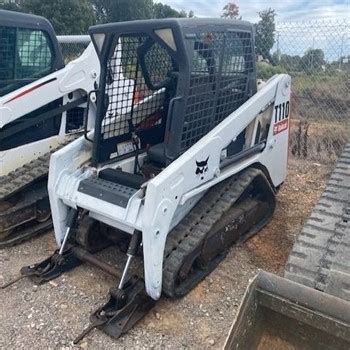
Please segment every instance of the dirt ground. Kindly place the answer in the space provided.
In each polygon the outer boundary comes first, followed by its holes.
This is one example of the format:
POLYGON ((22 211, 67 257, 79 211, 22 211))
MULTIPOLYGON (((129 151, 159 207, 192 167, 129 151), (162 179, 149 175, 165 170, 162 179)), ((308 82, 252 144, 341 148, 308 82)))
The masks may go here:
MULTIPOLYGON (((149 314, 128 333, 118 340, 114 340, 101 332, 94 330, 77 346, 73 346, 72 340, 88 325, 88 315, 104 302, 109 289, 116 281, 112 278, 89 265, 83 265, 51 282, 39 287, 26 280, 22 280, 5 290, 0 290, 0 349, 89 349, 164 348, 168 349, 191 348, 196 349, 221 348, 225 340, 249 280, 261 269, 275 273, 282 274, 291 247, 304 222, 324 188, 333 166, 290 159, 288 179, 279 192, 277 209, 271 223, 254 237, 242 245, 233 247, 227 257, 213 273, 184 298, 174 301, 163 297, 149 314)), ((39 261, 49 255, 55 249, 54 234, 50 233, 15 247, 0 251, 0 285, 16 276, 21 267, 39 261)), ((125 258, 117 259, 110 249, 102 255, 107 261, 114 263, 123 263, 125 258)))

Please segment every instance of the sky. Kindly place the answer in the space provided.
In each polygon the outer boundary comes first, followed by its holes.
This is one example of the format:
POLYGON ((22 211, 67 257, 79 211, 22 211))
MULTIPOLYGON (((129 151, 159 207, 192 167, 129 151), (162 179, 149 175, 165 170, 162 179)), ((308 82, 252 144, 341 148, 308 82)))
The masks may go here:
POLYGON ((253 23, 257 23, 259 19, 258 12, 270 7, 276 10, 276 18, 277 28, 276 41, 274 46, 272 52, 276 51, 278 46, 280 52, 292 55, 298 55, 302 56, 308 48, 319 48, 323 50, 327 61, 338 60, 340 56, 350 56, 350 0, 159 0, 161 2, 169 5, 177 10, 194 11, 195 17, 221 17, 223 6, 231 1, 238 5, 240 14, 243 20, 249 21, 253 23))
POLYGON ((270 7, 276 10, 277 15, 276 22, 291 21, 300 21, 318 18, 320 17, 329 19, 336 18, 350 18, 350 0, 267 0, 204 0, 161 0, 161 2, 169 5, 178 10, 193 11, 197 17, 220 17, 222 10, 226 3, 231 1, 239 6, 240 14, 244 20, 255 22, 258 20, 257 12, 270 7))

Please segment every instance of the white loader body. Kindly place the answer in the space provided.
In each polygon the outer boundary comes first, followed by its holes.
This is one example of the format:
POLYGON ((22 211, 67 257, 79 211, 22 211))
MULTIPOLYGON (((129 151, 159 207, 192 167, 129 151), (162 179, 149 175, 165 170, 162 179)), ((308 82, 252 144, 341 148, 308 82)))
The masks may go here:
MULTIPOLYGON (((63 98, 63 105, 73 101, 95 89, 94 83, 99 80, 100 70, 99 61, 95 49, 91 43, 79 58, 69 63, 63 68, 34 82, 1 97, 0 98, 0 130, 20 118, 25 114, 29 113, 59 98, 63 98)), ((10 172, 33 160, 57 147, 61 144, 69 141, 71 135, 66 133, 66 117, 64 112, 62 119, 59 134, 48 138, 25 144, 21 146, 3 151, 0 151, 0 176, 6 175, 10 172)), ((89 115, 89 126, 91 127, 94 120, 95 112, 94 107, 92 104, 89 115)))
MULTIPOLYGON (((66 231, 66 221, 69 207, 86 209, 91 217, 131 234, 137 230, 142 231, 145 280, 147 293, 154 299, 159 299, 162 289, 162 272, 164 248, 167 236, 171 229, 178 224, 203 195, 216 184, 251 166, 257 166, 263 170, 275 188, 281 185, 285 180, 287 171, 289 116, 289 107, 291 80, 288 75, 281 74, 273 77, 254 95, 207 134, 158 174, 133 193, 125 207, 114 204, 88 195, 78 190, 81 181, 94 176, 105 167, 120 168, 124 171, 132 173, 134 162, 133 157, 96 167, 91 166, 92 143, 81 137, 53 154, 51 158, 48 187, 56 240, 60 246, 66 231), (246 139, 245 150, 254 146, 254 136, 258 123, 263 117, 270 126, 266 141, 262 150, 222 168, 225 161, 225 149, 246 128, 246 139), (204 159, 208 160, 206 170, 202 173, 196 173, 196 162, 204 159)), ((139 155, 139 161, 142 165, 145 153, 139 155)), ((88 137, 94 136, 92 130, 88 137)))

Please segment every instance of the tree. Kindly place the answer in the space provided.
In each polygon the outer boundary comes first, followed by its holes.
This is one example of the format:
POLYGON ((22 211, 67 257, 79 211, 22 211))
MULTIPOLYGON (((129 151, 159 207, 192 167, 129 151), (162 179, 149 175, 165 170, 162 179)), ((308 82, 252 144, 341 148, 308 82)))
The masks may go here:
MULTIPOLYGON (((181 17, 187 17, 187 13, 183 10, 179 11, 175 10, 171 6, 157 2, 155 4, 153 0, 132 0, 134 1, 126 0, 90 0, 93 5, 98 23, 116 22, 123 21, 143 19, 158 18, 181 17)), ((193 11, 190 11, 188 15, 189 17, 193 16, 193 11)))
POLYGON ((312 72, 316 70, 320 70, 325 63, 325 57, 324 53, 322 49, 313 49, 311 48, 306 51, 304 55, 301 59, 301 69, 306 71, 308 72, 312 72))
POLYGON ((49 20, 53 26, 57 34, 87 34, 88 27, 95 23, 95 19, 92 6, 89 0, 57 0, 53 1, 49 0, 18 0, 12 3, 2 5, 1 8, 33 14, 42 16, 49 20))
POLYGON ((226 4, 223 9, 223 13, 221 17, 223 18, 234 19, 242 19, 240 18, 239 17, 239 8, 235 3, 231 2, 230 2, 226 4))
POLYGON ((167 5, 160 3, 155 3, 153 6, 153 17, 156 18, 166 18, 175 17, 173 18, 182 17, 187 17, 186 12, 180 11, 182 12, 179 12, 174 9, 168 5, 167 5))
POLYGON ((298 71, 300 68, 301 61, 301 57, 297 55, 291 56, 292 55, 283 54, 280 56, 280 60, 279 64, 287 69, 287 70, 292 71, 298 71))
POLYGON ((292 56, 287 54, 282 54, 278 51, 277 51, 272 54, 272 62, 270 62, 274 65, 278 65, 284 68, 289 71, 298 71, 300 68, 301 61, 301 57, 297 55, 292 56))
POLYGON ((0 9, 12 11, 22 12, 22 10, 19 4, 19 1, 9 2, 3 1, 2 3, 0 0, 0 9))
POLYGON ((126 0, 91 0, 95 10, 95 14, 97 19, 99 23, 116 22, 132 20, 144 19, 148 19, 153 17, 153 0, 132 0, 134 1, 126 0))
POLYGON ((186 18, 187 16, 187 14, 185 10, 182 10, 179 12, 180 16, 178 17, 181 17, 186 18))
POLYGON ((256 26, 256 53, 263 56, 263 58, 271 60, 270 50, 271 50, 274 44, 275 40, 275 10, 269 8, 269 9, 262 11, 258 13, 260 18, 260 19, 256 26))

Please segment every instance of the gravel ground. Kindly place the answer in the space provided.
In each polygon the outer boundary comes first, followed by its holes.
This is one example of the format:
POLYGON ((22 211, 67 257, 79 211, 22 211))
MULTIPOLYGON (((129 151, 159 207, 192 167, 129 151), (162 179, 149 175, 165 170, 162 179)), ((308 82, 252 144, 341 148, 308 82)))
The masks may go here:
MULTIPOLYGON (((149 314, 128 333, 118 340, 114 340, 100 331, 94 330, 77 346, 73 346, 72 340, 88 325, 88 315, 104 302, 109 289, 116 281, 112 278, 89 265, 83 265, 47 284, 39 287, 24 279, 4 290, 0 290, 0 349, 79 349, 136 348, 191 348, 196 349, 221 348, 223 345, 249 280, 261 269, 281 274, 294 240, 323 189, 327 178, 332 169, 328 166, 291 159, 289 163, 289 174, 287 180, 278 195, 278 205, 273 220, 257 235, 242 245, 233 247, 226 258, 213 273, 184 298, 177 300, 170 300, 163 297, 149 314)), ((55 249, 54 234, 50 233, 15 247, 0 251, 0 285, 16 276, 21 267, 44 259, 55 249)), ((125 262, 125 257, 116 258, 114 248, 110 248, 101 255, 106 260, 115 264, 125 262)))

